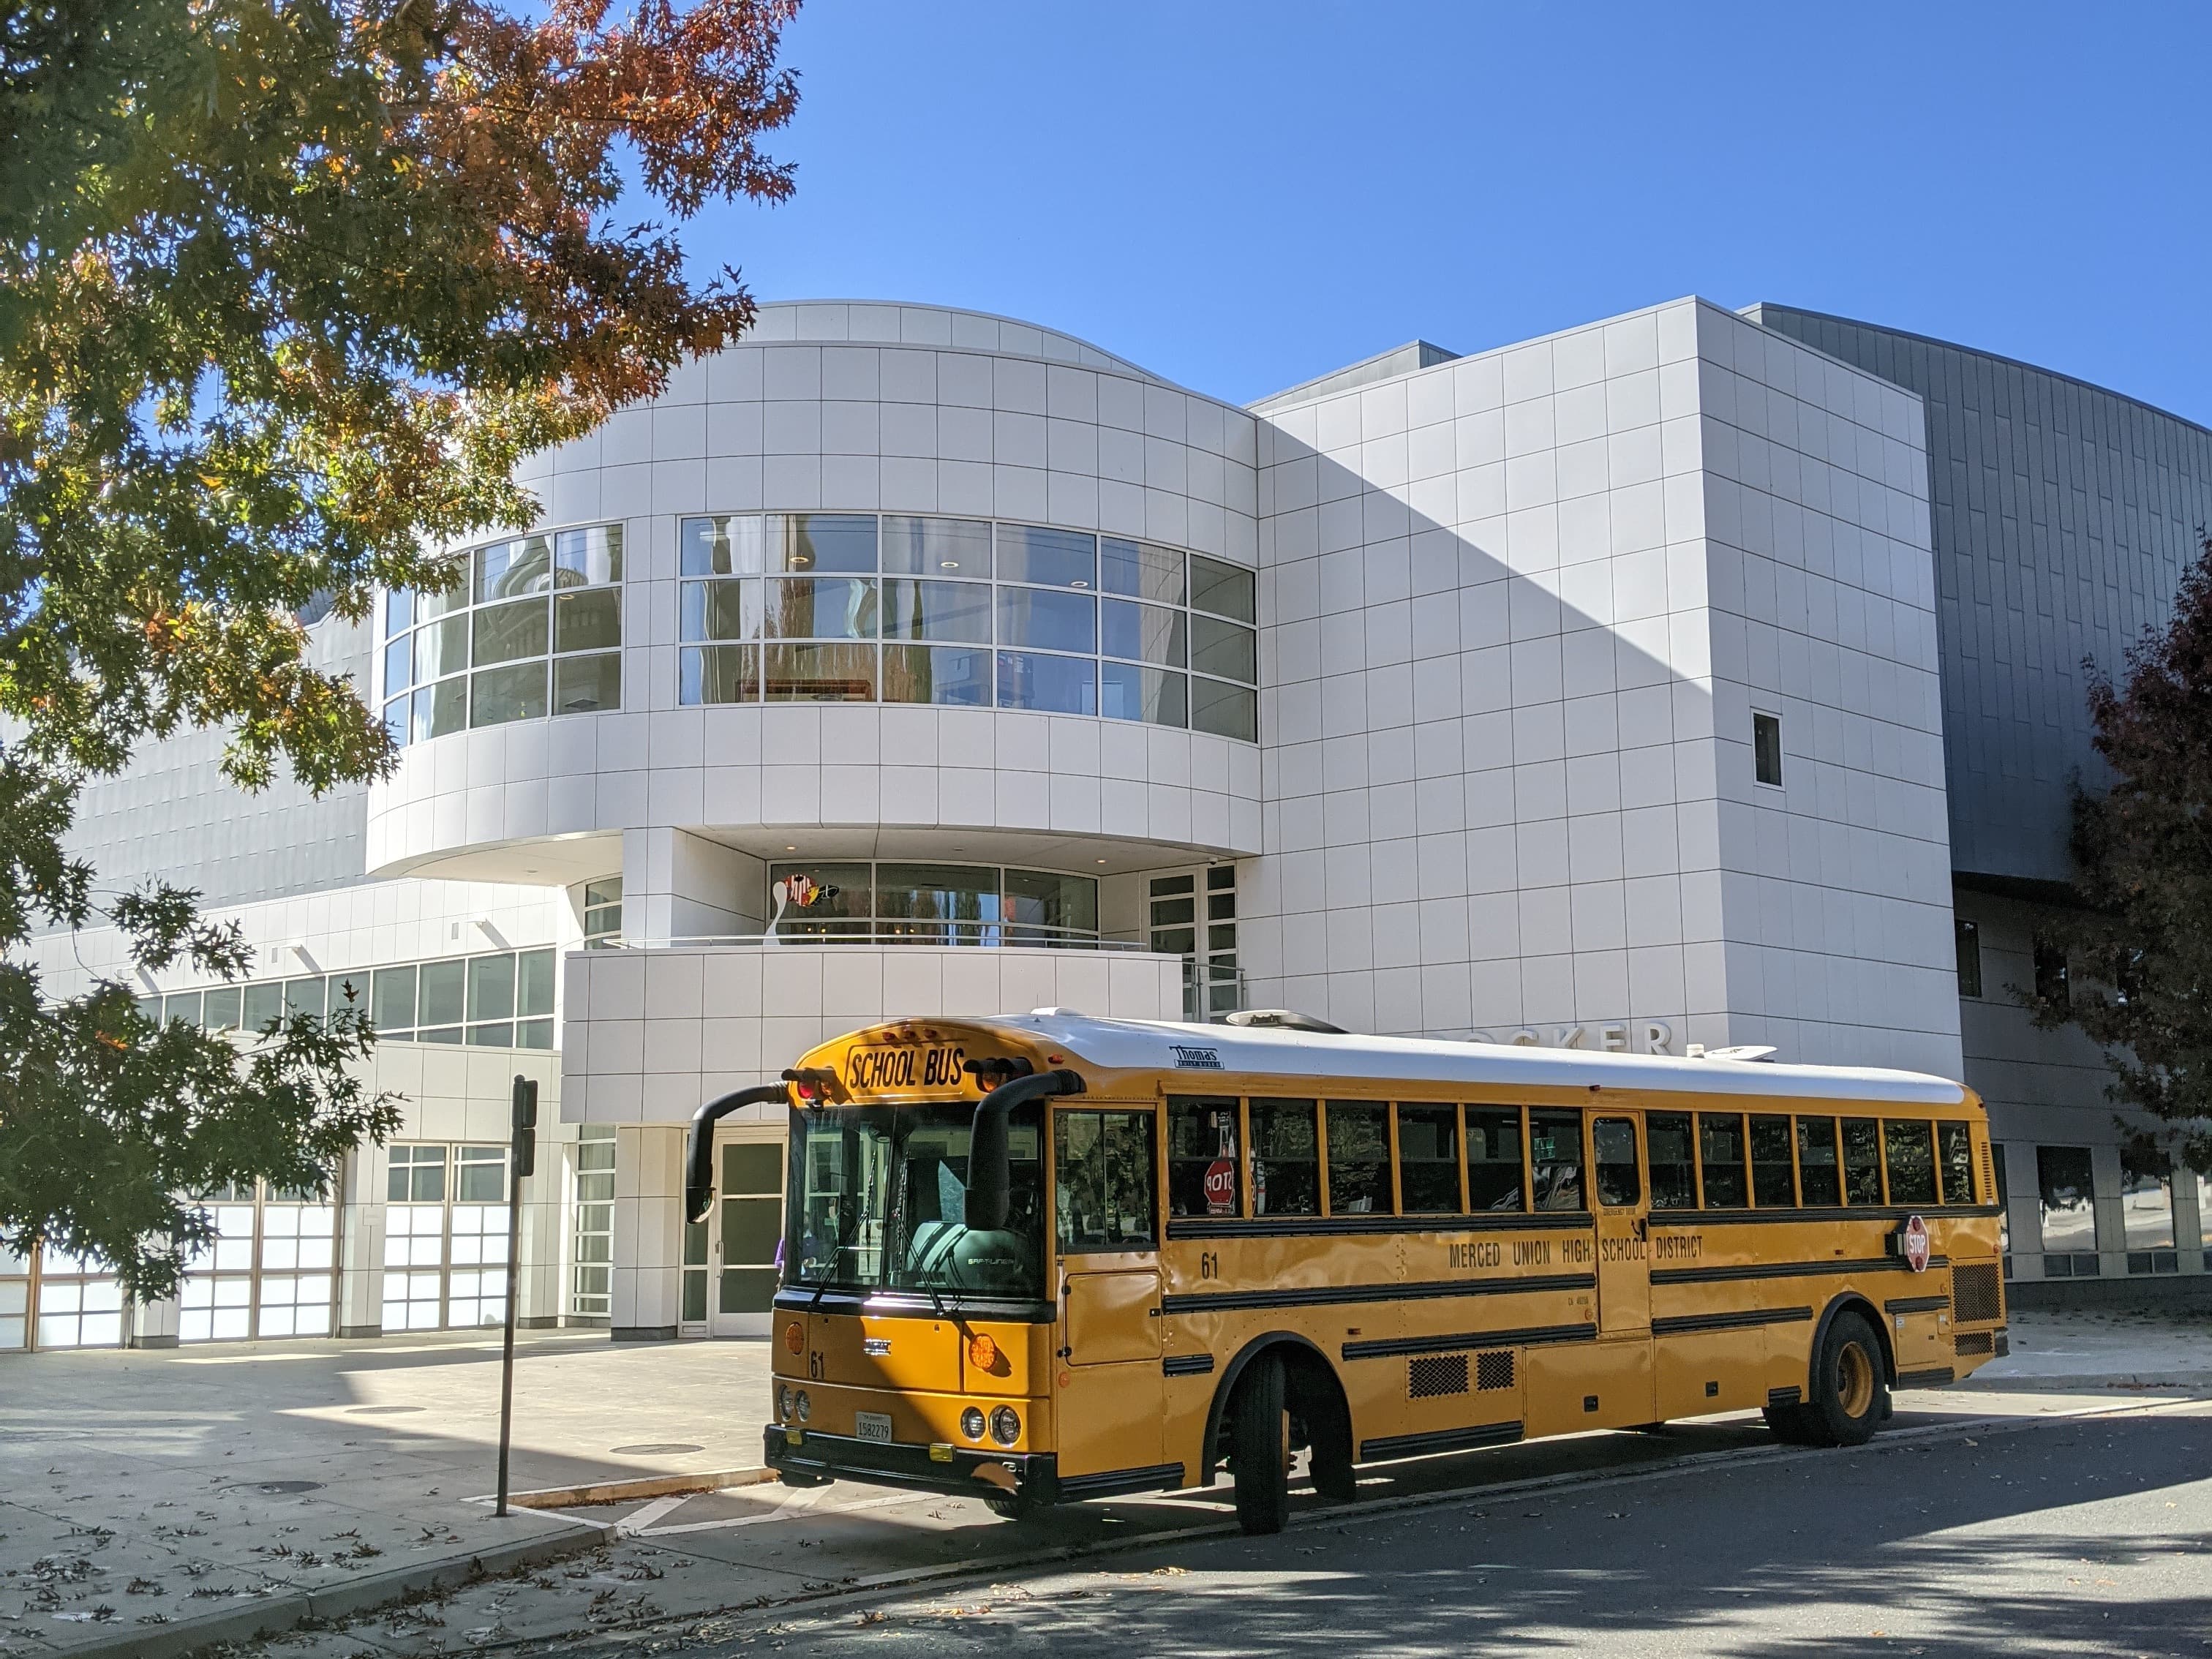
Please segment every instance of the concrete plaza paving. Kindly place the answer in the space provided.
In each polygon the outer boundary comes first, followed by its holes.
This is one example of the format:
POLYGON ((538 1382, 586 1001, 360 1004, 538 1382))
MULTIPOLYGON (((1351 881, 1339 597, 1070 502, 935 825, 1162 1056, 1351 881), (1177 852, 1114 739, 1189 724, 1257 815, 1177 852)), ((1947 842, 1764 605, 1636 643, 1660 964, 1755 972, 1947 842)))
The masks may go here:
MULTIPOLYGON (((369 1340, 220 1344, 167 1352, 84 1351, 0 1358, 0 1655, 160 1650, 170 1632, 226 1613, 296 1618, 302 1595, 325 1611, 359 1604, 361 1595, 408 1589, 432 1572, 452 1583, 477 1563, 509 1568, 594 1540, 596 1523, 523 1508, 501 1520, 476 1498, 495 1488, 500 1369, 498 1333, 465 1332, 369 1340)), ((526 1334, 518 1343, 511 1486, 520 1492, 757 1467, 768 1368, 765 1341, 617 1346, 599 1332, 526 1334)))
MULTIPOLYGON (((971 1502, 845 1486, 805 1491, 750 1484, 494 1516, 481 1498, 493 1487, 499 1376, 497 1334, 468 1332, 371 1341, 216 1345, 163 1352, 88 1352, 0 1358, 0 1656, 164 1654, 209 1638, 311 1625, 267 1649, 289 1656, 437 1653, 629 1631, 648 1647, 669 1626, 923 1577, 964 1575, 1228 1529, 1228 1490, 1074 1507, 1015 1526, 971 1502)), ((757 1465, 769 1370, 765 1341, 613 1346, 596 1332, 526 1335, 519 1344, 513 1486, 518 1492, 657 1480, 680 1487, 757 1465)), ((2014 1355, 1978 1372, 1972 1388, 1899 1396, 1901 1426, 2108 1409, 2149 1395, 2212 1395, 2212 1329, 2203 1318, 2028 1313, 2014 1318, 2014 1355)), ((1362 1489, 1379 1499, 1461 1484, 1607 1474, 1697 1455, 1772 1449, 1756 1419, 1712 1419, 1658 1436, 1595 1435, 1382 1471, 1362 1489)))

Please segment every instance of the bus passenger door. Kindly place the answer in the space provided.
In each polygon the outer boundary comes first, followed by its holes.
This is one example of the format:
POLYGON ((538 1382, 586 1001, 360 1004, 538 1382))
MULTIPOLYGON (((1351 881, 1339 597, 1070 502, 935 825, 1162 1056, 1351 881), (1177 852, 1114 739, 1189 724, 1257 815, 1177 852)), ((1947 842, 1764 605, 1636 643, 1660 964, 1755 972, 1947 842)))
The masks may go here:
POLYGON ((1152 1469, 1161 1464, 1165 1395, 1162 1368, 1161 1280, 1155 1183, 1156 1114, 1152 1109, 1085 1108, 1054 1112, 1054 1218, 1060 1307, 1054 1365, 1054 1449, 1062 1480, 1152 1469))
POLYGON ((1653 1419, 1654 1389, 1650 1351, 1650 1257, 1647 1237, 1649 1203, 1638 1121, 1627 1115, 1594 1115, 1591 1139, 1596 1217, 1600 1364, 1590 1390, 1601 1401, 1591 1425, 1639 1425, 1653 1419))

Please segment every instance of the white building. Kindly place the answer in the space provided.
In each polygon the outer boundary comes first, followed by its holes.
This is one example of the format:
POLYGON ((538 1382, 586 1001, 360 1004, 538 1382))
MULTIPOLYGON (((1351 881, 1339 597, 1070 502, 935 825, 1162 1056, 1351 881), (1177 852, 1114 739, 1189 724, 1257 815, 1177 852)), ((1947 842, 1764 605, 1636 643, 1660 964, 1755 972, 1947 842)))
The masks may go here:
MULTIPOLYGON (((215 775, 212 738, 180 739, 88 798, 84 842, 108 879, 157 872, 242 919, 264 970, 243 993, 164 981, 167 1012, 217 1024, 249 1018, 246 998, 362 996, 386 1032, 374 1079, 408 1098, 402 1135, 350 1158, 334 1205, 243 1194, 219 1209, 226 1243, 179 1305, 137 1311, 136 1340, 471 1323, 497 1311, 498 1165, 510 1078, 538 1076, 559 1122, 525 1218, 525 1321, 607 1322, 619 1338, 763 1329, 781 1227, 781 1124, 726 1122, 715 1215, 691 1230, 680 1218, 682 1127, 702 1100, 773 1075, 813 1043, 886 1014, 979 1013, 1050 1005, 1141 1018, 1293 1006, 1352 1029, 1589 1048, 1771 1043, 1790 1058, 1962 1072, 1926 410, 1916 393, 1744 317, 1686 299, 1507 349, 1459 358, 1419 343, 1238 410, 1048 329, 937 307, 837 302, 768 306, 744 339, 525 472, 544 509, 530 532, 473 544, 469 586, 448 597, 391 595, 372 629, 321 623, 318 647, 383 702, 405 749, 391 781, 311 803, 289 790, 243 804, 215 775)), ((112 1288, 82 1263, 0 1280, 0 1340, 116 1340, 112 1288)), ((40 963, 58 988, 112 962, 113 939, 48 940, 40 963)))

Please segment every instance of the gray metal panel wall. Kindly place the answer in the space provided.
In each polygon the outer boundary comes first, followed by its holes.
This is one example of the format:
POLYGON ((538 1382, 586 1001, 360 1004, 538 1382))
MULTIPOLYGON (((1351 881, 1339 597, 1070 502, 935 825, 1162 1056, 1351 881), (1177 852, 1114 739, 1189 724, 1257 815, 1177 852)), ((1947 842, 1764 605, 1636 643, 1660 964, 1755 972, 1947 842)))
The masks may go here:
POLYGON ((1926 402, 1953 865, 1959 872, 2054 882, 2067 877, 2069 779, 2096 787, 2103 775, 2090 744, 2083 659, 2117 674, 2130 643, 2168 617, 2174 591, 2212 521, 2212 431, 2099 387, 2021 363, 1879 326, 1769 304, 1746 312, 1749 319, 1920 394, 1926 402))

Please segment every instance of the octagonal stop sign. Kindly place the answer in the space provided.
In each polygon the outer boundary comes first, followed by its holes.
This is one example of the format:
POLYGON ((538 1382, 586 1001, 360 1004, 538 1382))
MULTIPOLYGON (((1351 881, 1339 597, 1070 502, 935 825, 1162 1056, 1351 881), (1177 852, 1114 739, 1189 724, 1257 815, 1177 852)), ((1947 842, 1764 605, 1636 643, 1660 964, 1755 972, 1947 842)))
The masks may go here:
POLYGON ((1924 1273, 1929 1266, 1930 1249, 1929 1236, 1923 1218, 1917 1213, 1907 1217, 1902 1230, 1901 1249, 1905 1259, 1914 1273, 1924 1273))
POLYGON ((1204 1179, 1204 1190, 1209 1216, 1232 1216, 1236 1208, 1236 1173, 1233 1160, 1225 1158, 1214 1160, 1206 1169, 1204 1179))

